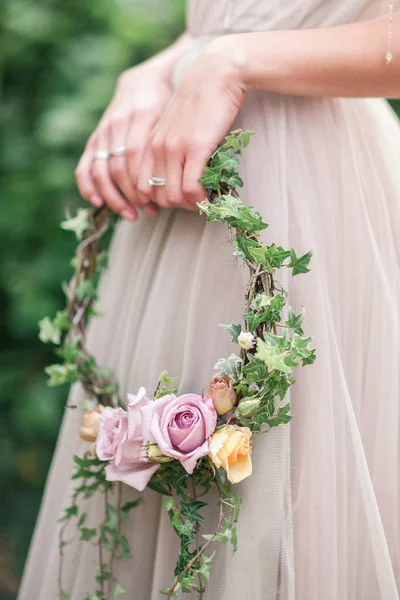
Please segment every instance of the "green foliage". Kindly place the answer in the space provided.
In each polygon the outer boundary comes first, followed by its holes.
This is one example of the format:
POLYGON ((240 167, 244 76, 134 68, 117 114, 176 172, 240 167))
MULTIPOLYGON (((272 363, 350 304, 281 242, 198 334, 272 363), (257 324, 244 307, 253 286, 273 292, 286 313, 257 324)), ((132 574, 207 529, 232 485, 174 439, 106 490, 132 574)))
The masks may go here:
POLYGON ((229 357, 219 359, 215 366, 215 374, 220 377, 227 376, 231 378, 235 382, 239 380, 239 376, 240 372, 239 370, 242 359, 236 355, 232 353, 229 357))
MULTIPOLYGON (((37 3, 26 0, 3 0, 0 7, 1 75, 1 116, 0 165, 1 187, 0 242, 0 354, 2 369, 0 373, 0 406, 1 500, 2 522, 0 528, 1 563, 9 573, 0 578, 0 599, 10 600, 16 596, 17 585, 32 532, 66 397, 67 388, 48 388, 43 368, 51 362, 52 348, 42 345, 37 335, 37 322, 46 315, 53 315, 64 302, 59 280, 68 280, 71 275, 69 260, 73 250, 74 237, 57 227, 68 206, 72 213, 80 201, 76 190, 74 170, 87 140, 110 99, 119 73, 168 45, 183 29, 184 0, 137 2, 58 0, 37 3)), ((58 338, 52 330, 49 339, 52 343, 58 338)))
POLYGON ((177 377, 169 377, 167 371, 164 371, 160 374, 159 379, 154 396, 154 399, 157 399, 166 395, 171 394, 176 394, 178 390, 177 386, 173 384, 177 379, 177 377))
POLYGON ((87 230, 90 225, 89 216, 90 210, 88 209, 78 208, 77 212, 75 217, 70 217, 61 223, 60 227, 65 230, 74 232, 78 240, 81 240, 85 231, 87 230))

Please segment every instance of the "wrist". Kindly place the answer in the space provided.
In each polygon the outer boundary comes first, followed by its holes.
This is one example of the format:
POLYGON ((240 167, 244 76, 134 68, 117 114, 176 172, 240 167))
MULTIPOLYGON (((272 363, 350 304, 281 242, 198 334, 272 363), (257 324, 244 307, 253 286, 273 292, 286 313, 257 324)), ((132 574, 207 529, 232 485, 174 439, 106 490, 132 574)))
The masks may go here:
POLYGON ((176 62, 187 52, 188 52, 193 44, 193 39, 187 32, 178 38, 171 46, 140 64, 125 70, 120 76, 118 82, 121 87, 129 87, 136 78, 139 72, 143 72, 153 77, 161 83, 170 84, 171 78, 176 62))
POLYGON ((244 92, 253 89, 261 89, 273 91, 276 80, 286 76, 285 60, 281 60, 281 54, 278 50, 281 46, 282 42, 279 37, 286 32, 275 31, 269 32, 242 33, 222 36, 212 42, 213 51, 216 55, 220 54, 229 65, 232 72, 235 76, 237 83, 244 92))

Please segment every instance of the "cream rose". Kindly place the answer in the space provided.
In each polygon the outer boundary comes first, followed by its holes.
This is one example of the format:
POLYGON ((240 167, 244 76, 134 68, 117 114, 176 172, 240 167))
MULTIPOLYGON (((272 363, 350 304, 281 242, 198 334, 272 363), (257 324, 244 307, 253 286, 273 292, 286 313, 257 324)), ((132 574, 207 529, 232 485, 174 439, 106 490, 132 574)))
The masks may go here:
POLYGON ((209 449, 209 456, 216 468, 222 468, 226 471, 228 480, 233 484, 238 483, 252 474, 251 450, 251 442, 250 440, 252 433, 249 428, 232 425, 227 425, 215 432, 211 438, 209 449))
POLYGON ((102 405, 97 405, 96 409, 87 409, 82 418, 82 424, 80 429, 79 436, 82 441, 95 442, 98 436, 99 429, 100 415, 104 408, 102 405))
POLYGON ((236 397, 231 378, 227 376, 222 377, 213 377, 206 395, 213 400, 215 410, 217 411, 220 416, 232 410, 236 403, 236 397))

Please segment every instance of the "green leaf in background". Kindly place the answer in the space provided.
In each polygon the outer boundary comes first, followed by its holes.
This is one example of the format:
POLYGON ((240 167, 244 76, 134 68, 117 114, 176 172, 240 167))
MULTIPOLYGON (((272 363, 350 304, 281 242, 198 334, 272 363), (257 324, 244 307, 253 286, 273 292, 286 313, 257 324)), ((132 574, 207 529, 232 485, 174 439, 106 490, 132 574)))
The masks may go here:
POLYGON ((112 591, 112 595, 114 600, 118 598, 119 596, 128 594, 128 591, 119 583, 118 583, 113 587, 112 591))
POLYGON ((89 216, 90 210, 88 209, 78 208, 77 213, 75 217, 71 217, 67 219, 60 224, 60 227, 65 230, 74 232, 78 240, 82 239, 84 233, 90 224, 89 220, 89 216))

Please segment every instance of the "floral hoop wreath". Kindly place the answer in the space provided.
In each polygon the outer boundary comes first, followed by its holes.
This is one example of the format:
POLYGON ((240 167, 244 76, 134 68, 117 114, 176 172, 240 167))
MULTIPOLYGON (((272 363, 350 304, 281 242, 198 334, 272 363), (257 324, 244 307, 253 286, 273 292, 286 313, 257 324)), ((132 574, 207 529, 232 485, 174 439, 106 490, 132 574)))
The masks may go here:
POLYGON ((60 519, 59 599, 68 600, 71 594, 63 587, 63 559, 69 542, 66 537, 68 529, 74 522, 82 539, 98 546, 98 558, 94 571, 94 592, 82 600, 110 600, 127 593, 114 575, 114 562, 130 558, 130 546, 123 532, 123 524, 140 500, 122 503, 122 484, 141 491, 147 487, 165 496, 165 506, 173 529, 180 539, 180 549, 171 585, 159 592, 171 599, 183 593, 196 592, 203 598, 210 573, 212 558, 210 544, 231 542, 234 551, 237 546, 236 526, 242 502, 234 486, 252 473, 252 441, 260 434, 291 421, 290 405, 285 399, 287 391, 296 382, 291 373, 295 367, 311 364, 315 359, 315 350, 310 348, 312 338, 303 335, 304 310, 297 315, 287 304, 287 293, 275 279, 276 271, 282 267, 291 268, 293 276, 308 272, 311 252, 298 257, 293 249, 286 249, 275 244, 263 245, 258 234, 267 227, 260 214, 242 203, 236 191, 243 183, 237 171, 240 156, 253 134, 237 130, 231 133, 209 159, 201 181, 208 191, 208 198, 197 205, 208 221, 222 221, 230 229, 235 258, 249 267, 250 277, 245 292, 244 324, 222 323, 240 352, 220 359, 206 393, 179 394, 174 379, 163 372, 152 397, 141 386, 136 395, 128 395, 128 410, 121 408, 117 384, 111 371, 99 366, 86 347, 86 328, 89 317, 94 314, 98 277, 106 265, 106 252, 101 249, 100 238, 112 228, 113 216, 105 206, 99 209, 78 209, 77 215, 62 222, 61 227, 75 232, 79 243, 73 263, 75 273, 69 285, 63 284, 68 306, 52 319, 45 317, 40 323, 40 340, 57 344, 61 362, 46 368, 50 387, 80 381, 86 394, 80 438, 91 443, 83 457, 74 456, 75 470, 72 477, 77 483, 70 505, 60 519), (81 507, 83 501, 99 493, 105 496, 103 521, 94 526, 81 507), (207 504, 206 498, 217 502, 216 523, 214 531, 202 533, 202 510, 207 504))

